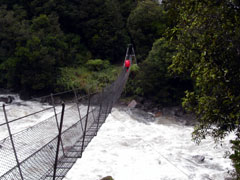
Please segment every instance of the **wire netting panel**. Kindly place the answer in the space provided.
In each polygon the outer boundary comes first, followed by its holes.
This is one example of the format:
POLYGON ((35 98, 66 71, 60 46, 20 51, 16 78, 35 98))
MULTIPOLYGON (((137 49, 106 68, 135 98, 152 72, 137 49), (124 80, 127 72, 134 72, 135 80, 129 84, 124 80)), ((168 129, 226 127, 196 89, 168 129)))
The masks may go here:
MULTIPOLYGON (((81 157, 83 151, 87 146, 96 134, 99 128, 111 111, 113 105, 119 98, 127 81, 130 72, 124 68, 116 80, 101 92, 82 97, 79 95, 82 93, 75 90, 44 97, 44 101, 49 102, 51 106, 46 109, 42 109, 38 112, 34 113, 15 119, 10 118, 9 124, 13 133, 12 137, 16 151, 17 157, 21 167, 17 166, 16 160, 11 142, 11 138, 7 137, 0 141, 0 180, 21 180, 20 170, 25 180, 41 180, 53 177, 53 174, 57 148, 59 148, 58 161, 63 167, 57 169, 57 173, 61 173, 56 179, 62 179, 72 165, 66 165, 63 160, 67 161, 67 158, 76 158, 81 157), (59 128, 61 117, 61 107, 56 105, 61 104, 61 98, 68 102, 64 112, 64 118, 60 140, 58 139, 59 133, 59 128), (29 127, 23 126, 21 132, 16 132, 14 128, 18 129, 22 124, 31 124, 27 126, 29 127), (61 146, 57 147, 58 141, 59 141, 61 146)), ((6 128, 6 124, 0 120, 0 130, 6 128)), ((14 111, 10 112, 8 108, 6 113, 10 114, 9 118, 14 116, 14 111)), ((72 159, 73 163, 77 160, 76 159, 72 159)))
POLYGON ((17 168, 14 168, 12 171, 12 172, 5 176, 1 177, 0 178, 2 180, 21 180, 21 177, 19 172, 17 168))
MULTIPOLYGON (((55 115, 52 111, 52 116, 34 126, 14 134, 13 135, 14 144, 16 149, 21 169, 24 179, 43 179, 52 171, 55 159, 56 154, 58 129, 60 118, 60 112, 55 115)), ((59 160, 64 157, 64 152, 68 153, 68 150, 72 148, 75 143, 83 136, 83 131, 86 123, 87 130, 96 120, 99 113, 99 107, 95 104, 89 108, 88 121, 86 121, 87 111, 87 106, 83 105, 76 104, 72 104, 67 107, 65 111, 62 138, 59 155, 58 158, 59 160), (83 117, 80 119, 79 113, 83 117)), ((19 172, 14 155, 11 142, 10 141, 10 136, 0 141, 0 159, 1 157, 0 165, 1 179, 10 179, 13 177, 16 179, 20 179, 19 172)), ((29 121, 32 117, 27 117, 29 121)), ((24 118, 20 120, 24 122, 24 118)), ((14 122, 10 125, 13 126, 14 122)))
MULTIPOLYGON (((57 113, 59 114, 54 115, 42 122, 32 127, 20 132, 13 135, 14 142, 23 173, 24 177, 28 177, 31 173, 31 177, 40 178, 43 174, 47 174, 47 171, 53 167, 57 143, 56 138, 59 132, 58 127, 61 113, 57 113), (57 125, 56 119, 59 121, 57 125)), ((87 121, 84 118, 80 120, 77 106, 79 105, 74 104, 69 107, 65 110, 63 130, 62 142, 63 146, 66 151, 73 146, 76 142, 83 134, 82 125, 87 121)), ((15 173, 16 165, 16 161, 13 152, 11 143, 9 137, 1 141, 0 142, 2 148, 0 150, 0 159, 2 156, 3 161, 0 161, 1 173, 3 174, 7 172, 6 176, 10 177, 12 173, 15 173), (9 172, 8 172, 13 166, 15 169, 9 172)), ((82 105, 79 109, 83 116, 86 116, 87 107, 82 105)), ((59 160, 63 156, 63 152, 60 148, 59 160)))
POLYGON ((23 175, 24 179, 28 180, 39 179, 45 174, 47 174, 50 168, 51 169, 52 168, 55 160, 55 156, 57 144, 57 138, 55 138, 50 142, 48 143, 36 152, 33 154, 27 159, 21 163, 21 168, 23 175))
MULTIPOLYGON (((17 165, 16 160, 14 156, 14 152, 12 148, 12 145, 9 139, 7 139, 9 138, 5 139, 1 142, 0 143, 1 148, 0 149, 0 169, 1 175, 2 175, 17 165)), ((14 173, 16 173, 15 171, 14 173)))
MULTIPOLYGON (((26 178, 28 174, 39 174, 33 170, 40 165, 44 167, 45 165, 42 164, 43 160, 46 156, 46 152, 50 152, 45 150, 48 148, 45 145, 51 141, 57 136, 58 132, 57 123, 54 115, 41 122, 36 125, 14 134, 12 136, 17 155, 23 175, 25 174, 26 178)), ((14 155, 10 137, 8 137, 0 141, 1 149, 0 154, 0 158, 5 159, 2 161, 0 161, 0 167, 4 167, 4 169, 0 171, 3 176, 2 178, 7 177, 11 177, 18 169, 16 165, 16 160, 14 155)), ((11 127, 15 125, 15 123, 11 123, 10 126, 11 127)), ((28 120, 32 117, 28 117, 27 116, 28 120)), ((58 117, 60 114, 55 115, 58 117)), ((21 121, 25 120, 23 118, 21 121)))
MULTIPOLYGON (((74 144, 83 136, 83 128, 85 124, 86 120, 86 113, 85 111, 84 116, 81 120, 79 120, 67 129, 62 132, 62 136, 61 134, 64 150, 66 152, 70 149, 71 149, 74 144)), ((66 118, 64 122, 68 120, 66 118)), ((58 158, 61 159, 61 157, 58 158)), ((84 110, 86 110, 85 108, 84 110)))

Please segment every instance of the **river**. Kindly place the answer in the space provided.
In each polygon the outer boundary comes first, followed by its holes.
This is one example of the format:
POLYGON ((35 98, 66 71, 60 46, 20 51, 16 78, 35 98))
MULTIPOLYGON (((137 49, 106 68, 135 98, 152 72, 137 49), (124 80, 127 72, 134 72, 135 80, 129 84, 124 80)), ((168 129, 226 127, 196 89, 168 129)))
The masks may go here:
MULTIPOLYGON (((216 145, 212 139, 208 138, 202 141, 200 145, 195 144, 191 139, 191 133, 193 130, 193 126, 187 126, 181 123, 175 122, 171 118, 162 116, 155 119, 144 119, 146 116, 139 115, 138 113, 127 108, 121 108, 115 107, 112 111, 96 136, 85 150, 82 158, 78 160, 71 170, 68 173, 64 180, 99 180, 103 177, 107 176, 111 176, 116 180, 183 180, 187 179, 196 180, 223 180, 229 177, 228 171, 234 170, 231 161, 225 157, 225 152, 230 151, 230 147, 229 140, 235 136, 231 135, 227 136, 220 144, 216 145)), ((21 101, 17 95, 14 95, 15 99, 12 105, 6 107, 9 114, 9 118, 13 119, 20 116, 49 107, 49 104, 44 104, 34 101, 21 101)), ((38 116, 30 121, 18 123, 12 128, 14 133, 37 124, 51 115, 51 113, 38 116)), ((6 127, 0 127, 0 140, 8 136, 6 127)), ((1 108, 0 113, 0 122, 4 122, 4 116, 1 108)))

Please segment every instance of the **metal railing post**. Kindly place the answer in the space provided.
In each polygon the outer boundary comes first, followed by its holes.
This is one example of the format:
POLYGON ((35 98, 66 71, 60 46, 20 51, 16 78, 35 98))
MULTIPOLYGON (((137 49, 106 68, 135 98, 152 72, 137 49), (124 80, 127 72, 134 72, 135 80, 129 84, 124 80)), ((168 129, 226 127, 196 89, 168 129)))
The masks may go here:
POLYGON ((82 158, 82 154, 84 150, 84 145, 86 133, 87 128, 88 118, 90 106, 90 95, 88 95, 88 105, 86 117, 85 128, 84 126, 83 138, 81 150, 81 155, 80 155, 82 158))
POLYGON ((128 45, 126 53, 125 60, 128 58, 129 50, 129 45, 128 45))
POLYGON ((75 90, 74 88, 73 92, 74 90, 75 100, 77 107, 80 120, 82 130, 83 132, 83 125, 81 119, 82 119, 81 116, 79 106, 77 95, 75 90))
POLYGON ((58 161, 59 149, 61 138, 62 129, 64 116, 65 106, 64 102, 62 105, 62 110, 60 123, 60 127, 59 131, 57 144, 56 151, 55 161, 54 165, 53 180, 55 180, 56 176, 56 173, 58 161))
POLYGON ((107 117, 108 110, 109 104, 109 102, 107 102, 105 113, 104 117, 105 115, 104 119, 104 123, 107 117))
POLYGON ((95 135, 97 135, 97 131, 98 133, 100 119, 102 108, 103 94, 104 89, 101 93, 100 100, 100 104, 98 117, 97 122, 97 130, 95 135))
MULTIPOLYGON (((59 125, 56 111, 55 104, 52 92, 51 95, 51 99, 54 111, 54 113, 55 117, 58 130, 59 132, 60 128, 59 125)), ((61 138, 61 145, 64 156, 65 155, 64 150, 64 148, 63 143, 61 138)))
POLYGON ((137 65, 137 60, 135 54, 134 48, 132 47, 133 56, 134 56, 136 63, 137 65))
POLYGON ((18 167, 21 179, 24 180, 22 172, 18 158, 16 150, 13 139, 10 127, 8 120, 7 115, 5 108, 5 104, 3 104, 3 109, 6 122, 6 123, 8 130, 12 146, 14 152, 15 160, 16 158, 17 167, 18 167))

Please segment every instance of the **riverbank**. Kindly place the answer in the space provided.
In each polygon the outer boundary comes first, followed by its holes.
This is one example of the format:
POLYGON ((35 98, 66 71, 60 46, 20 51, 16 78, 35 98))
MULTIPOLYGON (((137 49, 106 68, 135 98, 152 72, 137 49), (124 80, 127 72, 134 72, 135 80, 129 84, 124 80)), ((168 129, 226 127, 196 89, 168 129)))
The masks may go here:
POLYGON ((123 98, 119 100, 115 106, 116 107, 122 109, 129 109, 136 114, 138 113, 143 116, 145 116, 148 114, 149 117, 144 117, 149 119, 150 117, 155 118, 159 118, 163 117, 163 123, 175 123, 184 125, 189 126, 194 126, 198 123, 197 122, 195 115, 190 113, 187 113, 180 105, 176 106, 168 106, 164 107, 153 102, 148 100, 145 100, 142 98, 136 100, 131 98, 123 98))

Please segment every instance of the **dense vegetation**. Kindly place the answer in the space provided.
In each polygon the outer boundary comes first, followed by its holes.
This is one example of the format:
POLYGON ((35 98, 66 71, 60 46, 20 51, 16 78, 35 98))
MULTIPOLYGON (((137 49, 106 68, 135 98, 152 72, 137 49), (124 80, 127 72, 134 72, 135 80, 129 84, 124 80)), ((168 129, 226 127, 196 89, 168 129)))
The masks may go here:
POLYGON ((123 60, 127 44, 130 43, 130 37, 127 30, 127 20, 131 10, 135 8, 137 2, 130 0, 121 1, 115 0, 87 0, 77 1, 55 0, 13 1, 15 0, 6 1, 0 0, 0 83, 1 87, 7 88, 30 95, 41 93, 48 93, 54 91, 60 91, 69 88, 81 88, 86 89, 86 86, 94 90, 98 89, 98 86, 102 86, 110 81, 117 73, 109 63, 119 64, 123 60), (103 70, 108 69, 100 72, 99 69, 89 68, 90 65, 98 67, 104 66, 103 70), (98 76, 98 82, 90 81, 98 76), (74 76, 74 78, 67 81, 64 79, 74 76), (89 64, 90 60, 96 60, 97 60, 89 64), (76 84, 81 81, 86 83, 76 84), (97 71, 101 74, 96 75, 97 71))
POLYGON ((196 127, 192 137, 199 142, 208 135, 212 136, 217 140, 221 139, 231 132, 235 132, 236 138, 232 143, 233 154, 229 157, 232 159, 236 169, 236 178, 240 179, 240 91, 239 87, 240 81, 240 52, 239 40, 240 32, 240 12, 239 1, 219 0, 221 1, 208 1, 183 0, 179 1, 165 1, 170 13, 175 13, 175 18, 177 17, 176 25, 168 31, 166 36, 170 42, 175 44, 177 52, 172 58, 172 63, 170 66, 170 70, 177 74, 182 74, 191 78, 195 89, 187 91, 182 105, 188 110, 194 112, 197 116, 199 123, 196 127), (174 8, 178 11, 173 12, 174 8))
POLYGON ((22 0, 0 0, 0 86, 30 95, 76 88, 81 88, 85 91, 89 90, 96 91, 113 80, 121 68, 127 44, 133 43, 139 64, 132 67, 132 72, 125 91, 125 96, 135 96, 152 101, 163 106, 183 104, 186 109, 195 113, 199 121, 193 134, 193 138, 198 142, 209 135, 218 140, 224 137, 231 132, 235 132, 236 138, 232 143, 233 154, 230 156, 236 169, 235 177, 240 179, 240 70, 240 45, 240 0, 219 0, 215 1, 205 0, 200 1, 192 0, 163 0, 161 4, 154 0, 83 0, 79 1, 69 0, 34 0, 30 1, 22 0))

